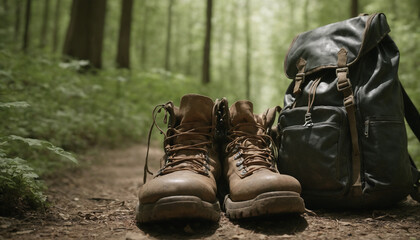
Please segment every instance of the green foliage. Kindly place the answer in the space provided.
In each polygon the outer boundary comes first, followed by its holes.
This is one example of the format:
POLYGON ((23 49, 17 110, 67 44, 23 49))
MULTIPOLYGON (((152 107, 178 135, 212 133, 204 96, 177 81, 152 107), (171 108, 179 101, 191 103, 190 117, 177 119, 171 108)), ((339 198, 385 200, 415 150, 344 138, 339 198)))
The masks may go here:
POLYGON ((47 141, 36 139, 29 138, 25 138, 18 136, 12 135, 8 137, 9 140, 16 141, 20 141, 27 144, 30 148, 40 149, 44 148, 76 164, 78 163, 76 158, 70 153, 65 151, 61 148, 54 145, 47 141))
POLYGON ((14 213, 19 212, 28 207, 31 208, 37 208, 45 206, 46 197, 41 193, 45 188, 42 182, 38 180, 38 176, 35 172, 33 168, 31 168, 25 160, 18 158, 10 158, 4 157, 4 152, 0 157, 0 215, 8 215, 14 213))
MULTIPOLYGON (((40 159, 35 159, 38 151, 48 151, 70 162, 77 163, 76 158, 70 153, 65 151, 61 148, 54 145, 48 141, 30 138, 26 138, 14 135, 6 137, 1 137, 0 148, 0 215, 4 215, 15 214, 20 212, 27 208, 37 208, 45 206, 46 197, 41 193, 45 188, 43 184, 39 179, 37 172, 47 169, 39 167, 40 159), (27 150, 22 150, 21 142, 29 146, 27 150), (18 156, 26 156, 33 161, 29 162, 18 156)), ((24 101, 18 101, 14 102, 0 103, 0 108, 26 108, 30 105, 24 101)), ((54 158, 46 154, 43 154, 47 163, 51 163, 54 158)), ((3 120, 7 120, 8 116, 1 115, 3 120)), ((51 167, 52 163, 47 165, 51 167)))

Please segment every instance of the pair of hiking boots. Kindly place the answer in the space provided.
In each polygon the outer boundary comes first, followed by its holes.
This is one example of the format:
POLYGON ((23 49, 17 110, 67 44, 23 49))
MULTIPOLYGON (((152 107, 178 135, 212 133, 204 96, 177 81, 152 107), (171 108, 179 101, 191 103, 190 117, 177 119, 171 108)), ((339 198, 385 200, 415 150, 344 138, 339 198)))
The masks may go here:
POLYGON ((172 102, 157 106, 154 111, 154 124, 164 135, 164 146, 165 154, 161 160, 161 168, 153 179, 146 183, 146 174, 149 173, 146 156, 144 184, 139 191, 139 202, 136 219, 141 223, 179 218, 195 218, 215 221, 219 220, 221 210, 218 198, 225 196, 223 204, 227 217, 234 219, 281 213, 302 213, 305 209, 303 200, 300 196, 301 188, 300 183, 293 177, 280 174, 277 169, 273 150, 274 144, 270 132, 277 113, 281 107, 270 108, 263 114, 257 115, 253 113, 253 104, 248 101, 237 101, 229 108, 226 98, 216 101, 201 95, 190 94, 182 97, 179 108, 174 106, 172 102), (165 118, 168 122, 168 129, 165 133, 156 123, 156 114, 162 110, 166 111, 165 118))

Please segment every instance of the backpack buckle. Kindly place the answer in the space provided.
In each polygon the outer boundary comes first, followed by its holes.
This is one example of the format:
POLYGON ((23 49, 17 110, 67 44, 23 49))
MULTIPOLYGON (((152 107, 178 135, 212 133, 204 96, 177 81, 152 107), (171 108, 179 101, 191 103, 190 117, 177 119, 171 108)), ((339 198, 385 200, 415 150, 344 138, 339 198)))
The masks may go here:
POLYGON ((337 82, 337 90, 339 91, 343 91, 348 89, 352 86, 350 81, 348 77, 348 71, 349 73, 348 67, 344 67, 340 68, 337 68, 336 71, 336 75, 338 79, 337 82), (343 75, 344 72, 344 77, 343 75))
POLYGON ((336 70, 336 74, 337 76, 339 72, 340 73, 345 72, 347 77, 348 73, 348 67, 344 67, 342 68, 337 68, 336 70))
POLYGON ((344 78, 346 79, 342 80, 339 78, 338 77, 337 86, 337 90, 339 91, 343 91, 352 87, 351 83, 349 79, 350 78, 344 78))
POLYGON ((343 103, 345 108, 350 107, 354 105, 355 105, 354 98, 354 96, 352 95, 349 96, 344 98, 344 99, 343 103))

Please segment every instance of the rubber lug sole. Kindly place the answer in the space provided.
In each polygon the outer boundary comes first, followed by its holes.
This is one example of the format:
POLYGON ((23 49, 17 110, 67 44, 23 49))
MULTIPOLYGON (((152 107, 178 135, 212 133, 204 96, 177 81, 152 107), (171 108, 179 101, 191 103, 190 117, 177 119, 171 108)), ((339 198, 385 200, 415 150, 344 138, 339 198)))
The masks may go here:
POLYGON ((224 206, 226 210, 226 215, 231 219, 236 219, 254 217, 268 215, 280 214, 287 213, 301 213, 305 212, 304 200, 301 198, 299 193, 286 191, 279 191, 275 192, 270 192, 261 194, 254 198, 250 200, 242 201, 235 202, 230 199, 229 195, 227 195, 224 202, 224 206))
POLYGON ((195 196, 172 196, 170 197, 165 197, 158 200, 157 202, 148 204, 139 204, 136 208, 136 221, 139 223, 144 223, 158 221, 163 221, 175 219, 200 219, 212 221, 218 221, 220 217, 220 205, 218 201, 211 203, 204 201, 199 198, 195 196))

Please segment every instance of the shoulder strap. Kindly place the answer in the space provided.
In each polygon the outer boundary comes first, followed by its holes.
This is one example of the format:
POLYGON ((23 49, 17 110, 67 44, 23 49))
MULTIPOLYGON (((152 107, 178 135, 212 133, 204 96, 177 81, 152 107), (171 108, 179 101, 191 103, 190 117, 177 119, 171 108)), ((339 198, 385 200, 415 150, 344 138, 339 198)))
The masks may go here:
MULTIPOLYGON (((404 105, 405 117, 408 124, 419 141, 420 141, 420 115, 418 111, 406 92, 402 85, 400 84, 403 97, 404 105)), ((410 155, 410 157, 411 167, 412 171, 415 189, 416 190, 411 193, 412 198, 419 202, 420 202, 420 172, 417 168, 413 160, 410 155)))
POLYGON ((419 141, 420 141, 420 115, 418 111, 406 92, 402 85, 401 84, 401 89, 402 91, 404 104, 405 116, 406 119, 408 124, 419 141))

